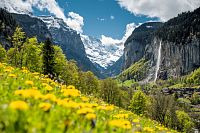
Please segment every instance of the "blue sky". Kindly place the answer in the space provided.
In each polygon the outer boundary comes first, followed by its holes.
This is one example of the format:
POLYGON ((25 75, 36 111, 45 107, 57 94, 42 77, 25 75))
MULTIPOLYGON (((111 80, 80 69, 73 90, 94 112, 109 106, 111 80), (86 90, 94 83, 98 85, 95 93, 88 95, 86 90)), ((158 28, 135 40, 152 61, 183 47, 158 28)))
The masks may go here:
POLYGON ((58 0, 59 5, 65 10, 65 13, 70 12, 74 12, 80 14, 84 19, 84 25, 83 30, 84 34, 93 36, 98 37, 102 35, 104 35, 109 36, 113 38, 120 39, 123 37, 125 31, 126 25, 133 22, 137 24, 139 23, 143 23, 150 20, 156 20, 151 18, 143 16, 136 16, 132 14, 126 10, 121 8, 118 3, 114 0, 69 0, 66 2, 63 0, 58 0), (113 16, 113 19, 111 19, 111 16, 113 16))
POLYGON ((6 7, 10 12, 19 13, 32 13, 37 16, 38 15, 47 15, 50 13, 55 16, 64 20, 68 26, 80 33, 87 35, 93 36, 99 38, 104 38, 100 35, 112 38, 105 38, 103 39, 107 41, 112 41, 113 37, 117 41, 123 38, 126 32, 126 36, 130 35, 130 32, 132 30, 140 23, 144 23, 148 21, 166 21, 178 15, 179 13, 187 11, 191 11, 200 6, 200 0, 0 0, 0 7, 6 7), (135 25, 130 25, 130 23, 134 23, 135 25), (129 30, 128 33, 127 31, 127 26, 129 30))
MULTIPOLYGON (((124 36, 126 28, 126 24, 133 23, 137 24, 152 20, 159 20, 155 18, 150 18, 146 16, 142 15, 138 15, 136 16, 131 13, 128 11, 120 7, 120 5, 114 0, 56 0, 59 5, 64 11, 65 15, 66 15, 70 12, 74 12, 78 14, 84 18, 83 34, 99 38, 103 35, 111 37, 116 39, 120 39, 124 36)), ((35 10, 34 14, 39 15, 49 14, 46 12, 45 14, 45 11, 39 12, 35 10)))

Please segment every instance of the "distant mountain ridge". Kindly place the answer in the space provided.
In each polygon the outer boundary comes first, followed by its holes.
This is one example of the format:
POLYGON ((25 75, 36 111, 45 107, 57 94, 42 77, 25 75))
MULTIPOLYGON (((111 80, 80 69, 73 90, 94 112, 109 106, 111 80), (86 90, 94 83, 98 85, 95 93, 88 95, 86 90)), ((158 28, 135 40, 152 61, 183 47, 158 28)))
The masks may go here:
POLYGON ((99 65, 105 69, 112 66, 123 54, 123 48, 124 50, 123 43, 123 42, 116 44, 103 44, 100 39, 95 38, 90 36, 82 35, 81 34, 81 38, 83 43, 85 47, 86 53, 88 58, 95 64, 95 63, 99 65))

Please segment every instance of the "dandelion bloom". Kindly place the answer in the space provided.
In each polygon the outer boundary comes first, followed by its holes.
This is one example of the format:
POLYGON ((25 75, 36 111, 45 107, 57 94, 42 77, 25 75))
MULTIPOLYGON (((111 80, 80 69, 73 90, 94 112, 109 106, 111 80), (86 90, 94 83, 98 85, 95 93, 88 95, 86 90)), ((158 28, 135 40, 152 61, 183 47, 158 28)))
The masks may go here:
POLYGON ((28 80, 24 82, 26 83, 24 84, 29 85, 34 85, 33 81, 28 80))
POLYGON ((88 115, 87 113, 85 117, 89 120, 97 119, 96 118, 96 114, 92 113, 88 113, 88 115))
POLYGON ((77 114, 81 114, 94 113, 94 110, 90 108, 81 108, 83 109, 79 109, 77 112, 77 114))
POLYGON ((8 77, 16 78, 17 76, 14 74, 9 74, 8 77))
POLYGON ((151 128, 149 127, 145 127, 142 129, 146 132, 153 132, 155 131, 151 128))
POLYGON ((23 101, 14 101, 10 103, 9 107, 13 109, 20 110, 27 110, 29 107, 27 103, 23 101))
POLYGON ((115 127, 126 129, 131 129, 131 123, 129 121, 125 120, 111 120, 110 122, 109 120, 109 125, 115 127))
POLYGON ((75 89, 63 89, 60 91, 64 93, 62 94, 65 96, 77 97, 81 95, 79 94, 81 94, 79 90, 75 89))
POLYGON ((39 109, 40 107, 43 111, 47 111, 50 110, 51 106, 51 104, 49 103, 40 103, 39 105, 39 109))

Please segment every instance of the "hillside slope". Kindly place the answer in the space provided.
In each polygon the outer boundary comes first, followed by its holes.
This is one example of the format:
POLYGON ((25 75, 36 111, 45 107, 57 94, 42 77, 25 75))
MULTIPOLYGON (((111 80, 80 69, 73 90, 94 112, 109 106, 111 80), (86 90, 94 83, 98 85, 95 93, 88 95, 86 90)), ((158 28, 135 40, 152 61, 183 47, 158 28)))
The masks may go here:
POLYGON ((176 132, 168 129, 160 125, 156 122, 145 118, 140 117, 128 111, 119 108, 115 106, 106 104, 102 101, 91 96, 83 96, 73 85, 66 86, 53 81, 45 76, 38 73, 30 73, 25 67, 21 70, 17 68, 13 68, 3 63, 0 63, 0 93, 1 97, 0 102, 0 114, 1 126, 0 131, 3 132, 72 132, 134 132, 161 132, 159 133, 176 132))

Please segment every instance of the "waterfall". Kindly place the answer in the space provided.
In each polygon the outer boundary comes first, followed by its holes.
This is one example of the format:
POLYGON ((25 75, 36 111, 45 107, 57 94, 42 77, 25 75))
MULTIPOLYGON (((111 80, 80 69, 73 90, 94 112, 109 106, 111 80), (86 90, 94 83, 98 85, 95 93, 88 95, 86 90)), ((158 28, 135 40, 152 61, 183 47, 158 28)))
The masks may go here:
POLYGON ((155 83, 158 77, 158 73, 160 68, 161 58, 162 42, 161 40, 160 43, 158 51, 158 55, 157 59, 156 68, 154 81, 155 83))

